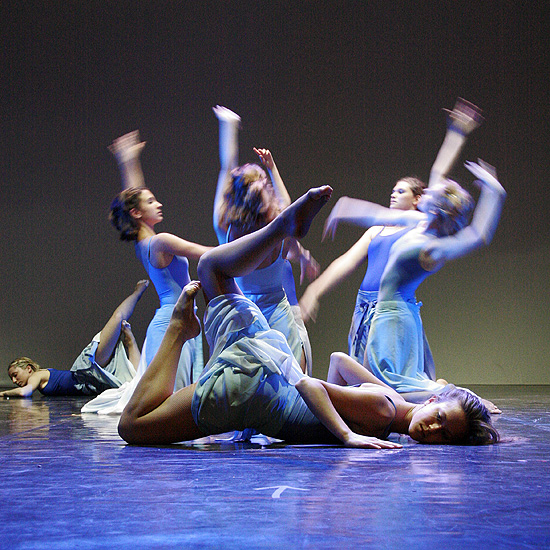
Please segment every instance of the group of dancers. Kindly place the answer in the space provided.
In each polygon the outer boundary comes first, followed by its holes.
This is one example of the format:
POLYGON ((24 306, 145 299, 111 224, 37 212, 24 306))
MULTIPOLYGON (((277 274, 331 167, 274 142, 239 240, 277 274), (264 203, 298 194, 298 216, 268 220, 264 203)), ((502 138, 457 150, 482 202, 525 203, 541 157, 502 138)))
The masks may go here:
POLYGON ((499 410, 470 391, 438 379, 414 294, 421 282, 448 262, 492 241, 506 194, 492 167, 482 161, 465 164, 481 189, 476 206, 467 191, 447 177, 468 136, 483 120, 478 107, 460 99, 448 116, 447 133, 433 166, 427 189, 417 178, 403 178, 392 188, 390 208, 343 196, 336 204, 325 223, 325 234, 333 237, 340 221, 368 228, 359 241, 319 276, 319 265, 299 242, 332 193, 331 186, 315 187, 293 203, 268 149, 254 149, 263 164, 238 165, 239 116, 220 105, 213 108, 219 122, 220 170, 215 196, 213 222, 219 246, 204 246, 168 233, 156 233, 155 226, 163 220, 162 207, 144 181, 140 158, 144 145, 137 130, 114 141, 110 148, 120 168, 123 190, 112 203, 110 219, 124 241, 134 241, 136 253, 160 297, 160 306, 149 325, 141 355, 128 321, 148 282, 141 280, 67 372, 41 368, 26 356, 11 362, 7 373, 18 387, 0 395, 26 397, 36 390, 49 394, 97 394, 81 412, 120 413, 119 435, 131 444, 165 444, 233 431, 262 434, 289 442, 338 442, 351 447, 390 449, 402 446, 386 439, 392 431, 425 443, 486 444, 500 440, 489 415, 499 410), (349 354, 332 353, 326 382, 312 377, 313 359, 304 320, 315 320, 321 297, 369 258, 367 271, 358 294, 349 337, 349 354), (201 288, 205 298, 204 331, 211 356, 204 367, 201 328, 194 299, 201 288), (312 281, 298 302, 290 259, 300 263, 302 275, 312 281), (198 260, 198 281, 190 281, 188 260, 198 260))

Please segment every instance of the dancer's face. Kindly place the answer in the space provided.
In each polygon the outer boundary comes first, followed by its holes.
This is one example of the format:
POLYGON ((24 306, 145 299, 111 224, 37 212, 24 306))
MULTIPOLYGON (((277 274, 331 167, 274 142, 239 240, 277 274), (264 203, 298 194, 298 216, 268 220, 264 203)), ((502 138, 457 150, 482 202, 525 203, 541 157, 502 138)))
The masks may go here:
POLYGON ((152 192, 148 190, 141 191, 140 198, 139 209, 137 213, 139 219, 151 226, 155 225, 163 220, 162 205, 155 197, 152 192))
POLYGON ((439 201, 440 201, 445 191, 445 186, 441 182, 426 189, 420 199, 418 203, 418 210, 424 213, 429 213, 431 207, 439 201))
POLYGON ((407 182, 402 181, 398 181, 392 191, 390 198, 390 208, 402 210, 415 210, 420 197, 413 194, 411 188, 407 182))
POLYGON ((20 387, 22 387, 27 384, 30 377, 34 371, 28 366, 24 368, 17 366, 13 366, 8 369, 8 375, 14 384, 20 387))
POLYGON ((409 435, 414 439, 422 443, 433 444, 451 444, 455 442, 460 441, 466 436, 467 430, 467 420, 463 409, 457 401, 436 401, 432 398, 425 403, 421 405, 414 411, 409 427, 409 435))

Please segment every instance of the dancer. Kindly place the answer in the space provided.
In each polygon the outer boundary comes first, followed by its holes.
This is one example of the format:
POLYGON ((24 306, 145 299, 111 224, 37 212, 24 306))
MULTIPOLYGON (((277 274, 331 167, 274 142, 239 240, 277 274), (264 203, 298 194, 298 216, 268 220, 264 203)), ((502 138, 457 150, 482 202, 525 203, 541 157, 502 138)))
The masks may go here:
MULTIPOLYGON (((156 233, 155 226, 163 220, 162 205, 148 188, 143 187, 144 180, 139 157, 145 144, 140 142, 138 130, 116 139, 110 148, 116 159, 120 170, 124 189, 113 201, 111 207, 110 220, 120 233, 120 239, 126 241, 135 241, 136 254, 144 266, 156 290, 160 300, 160 305, 148 327, 137 376, 131 384, 117 390, 104 393, 84 406, 81 412, 96 412, 105 414, 122 412, 138 380, 154 357, 169 322, 172 310, 183 287, 190 281, 189 272, 189 259, 198 260, 202 254, 210 248, 181 238, 169 233, 156 233)), ((203 367, 202 346, 202 336, 198 336, 187 342, 182 351, 174 389, 181 389, 197 379, 203 367)))
POLYGON ((253 270, 289 236, 299 238, 306 234, 314 217, 330 196, 332 189, 326 186, 311 190, 261 229, 206 253, 199 262, 200 282, 193 282, 186 286, 176 306, 159 351, 139 383, 120 420, 118 430, 122 438, 132 444, 166 444, 233 430, 253 429, 267 435, 293 442, 342 442, 345 446, 381 449, 397 449, 400 444, 383 440, 390 431, 409 434, 418 441, 429 443, 495 443, 499 436, 490 423, 490 416, 475 396, 460 392, 434 399, 423 405, 408 404, 395 392, 380 382, 354 387, 342 387, 302 375, 285 338, 278 331, 270 329, 264 316, 255 304, 242 295, 234 279, 253 270), (200 326, 194 311, 194 297, 202 286, 208 304, 205 319, 205 332, 213 351, 210 361, 198 382, 172 394, 179 351, 184 342, 198 333, 200 326))
MULTIPOLYGON (((332 262, 319 278, 309 285, 300 300, 302 315, 306 322, 310 319, 316 320, 320 299, 348 277, 361 265, 368 260, 366 273, 359 289, 348 338, 348 354, 361 364, 365 364, 365 351, 370 325, 377 301, 381 277, 387 263, 390 250, 394 242, 406 233, 411 228, 395 225, 371 226, 356 243, 344 254, 332 262)), ((473 104, 459 98, 452 111, 448 112, 448 128, 442 145, 431 170, 430 185, 434 185, 449 172, 465 143, 467 136, 483 122, 481 111, 473 104)), ((415 177, 406 177, 399 180, 393 188, 390 199, 390 208, 401 210, 416 210, 425 185, 422 181, 415 177)), ((423 371, 429 379, 435 380, 435 366, 429 345, 422 326, 423 350, 423 371)), ((413 294, 414 303, 420 308, 422 304, 417 302, 413 294)))
POLYGON ((447 261, 463 256, 484 245, 489 244, 496 230, 506 193, 497 179, 494 168, 480 160, 478 164, 468 162, 465 166, 477 179, 481 193, 470 224, 466 225, 474 203, 471 196, 454 181, 441 179, 426 190, 418 204, 418 211, 399 211, 345 196, 338 201, 326 222, 325 233, 333 235, 339 222, 346 221, 358 224, 364 227, 382 224, 413 225, 412 229, 395 242, 390 251, 387 264, 381 278, 378 299, 367 342, 365 366, 378 378, 400 393, 422 391, 438 393, 445 387, 429 379, 423 371, 423 352, 422 329, 418 308, 414 299, 414 293, 423 280, 440 269, 447 261))
POLYGON ((70 370, 43 369, 34 361, 26 357, 20 357, 11 362, 8 368, 8 375, 17 388, 0 393, 1 397, 31 397, 35 389, 46 396, 89 395, 96 395, 109 388, 117 388, 134 378, 140 358, 140 353, 128 320, 131 316, 137 303, 148 286, 149 280, 140 280, 134 290, 116 309, 104 327, 81 352, 70 370))
MULTIPOLYGON (((255 164, 248 164, 238 167, 238 132, 240 117, 225 107, 217 106, 213 109, 219 121, 220 145, 220 170, 214 204, 213 223, 220 245, 257 229, 271 221, 279 212, 290 204, 291 200, 270 151, 266 149, 253 149, 269 172, 271 182, 261 167, 255 164)), ((311 346, 298 304, 292 267, 287 259, 299 262, 301 267, 301 282, 305 276, 311 279, 319 274, 319 266, 308 251, 294 239, 287 239, 284 244, 253 272, 237 279, 237 283, 242 292, 259 306, 271 327, 281 331, 286 337, 304 372, 311 374, 312 362, 311 346)))

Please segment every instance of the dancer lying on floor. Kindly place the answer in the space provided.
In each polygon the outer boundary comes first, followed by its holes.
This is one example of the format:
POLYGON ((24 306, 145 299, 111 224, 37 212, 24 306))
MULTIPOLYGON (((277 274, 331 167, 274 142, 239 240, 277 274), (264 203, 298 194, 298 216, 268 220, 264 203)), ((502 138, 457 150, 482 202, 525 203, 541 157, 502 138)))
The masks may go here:
POLYGON ((186 286, 175 307, 170 323, 158 352, 140 381, 121 417, 118 429, 122 438, 133 444, 166 444, 234 430, 253 429, 266 435, 292 442, 340 442, 349 447, 394 449, 402 446, 382 439, 392 431, 411 435, 416 440, 431 443, 486 443, 498 441, 498 434, 490 424, 490 415, 475 396, 468 394, 466 400, 473 403, 478 414, 473 416, 470 405, 464 407, 456 395, 441 396, 426 404, 416 405, 407 402, 384 384, 366 384, 359 387, 343 387, 305 376, 301 372, 299 366, 282 334, 270 328, 257 306, 241 294, 233 278, 254 270, 287 236, 299 238, 305 235, 313 218, 330 196, 332 189, 327 186, 310 191, 282 212, 266 227, 205 253, 198 264, 201 283, 193 282, 186 286), (208 304, 205 316, 205 333, 212 351, 211 358, 198 382, 172 394, 179 352, 185 341, 195 336, 201 328, 194 312, 194 298, 201 284, 208 304))
POLYGON ((75 361, 71 370, 43 369, 35 362, 27 357, 20 357, 11 362, 8 368, 8 374, 14 384, 20 387, 0 393, 1 397, 31 397, 35 389, 48 396, 87 395, 96 395, 110 388, 117 388, 134 378, 140 359, 140 353, 128 320, 131 316, 137 303, 148 286, 149 280, 142 280, 137 283, 133 292, 119 305, 103 328, 84 349, 75 361))

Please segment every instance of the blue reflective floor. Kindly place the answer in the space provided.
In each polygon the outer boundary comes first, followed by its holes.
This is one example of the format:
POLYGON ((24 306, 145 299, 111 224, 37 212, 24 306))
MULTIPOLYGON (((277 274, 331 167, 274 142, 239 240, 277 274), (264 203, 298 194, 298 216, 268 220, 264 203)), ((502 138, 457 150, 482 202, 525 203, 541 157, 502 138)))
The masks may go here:
POLYGON ((85 398, 34 398, 30 400, 0 400, 0 548, 5 549, 59 549, 244 548, 398 548, 402 549, 493 548, 550 548, 550 387, 473 387, 504 410, 496 422, 504 441, 493 447, 464 447, 424 446, 402 436, 403 449, 395 451, 351 450, 337 447, 242 444, 209 444, 143 448, 126 446, 116 433, 117 418, 79 414, 85 398))

